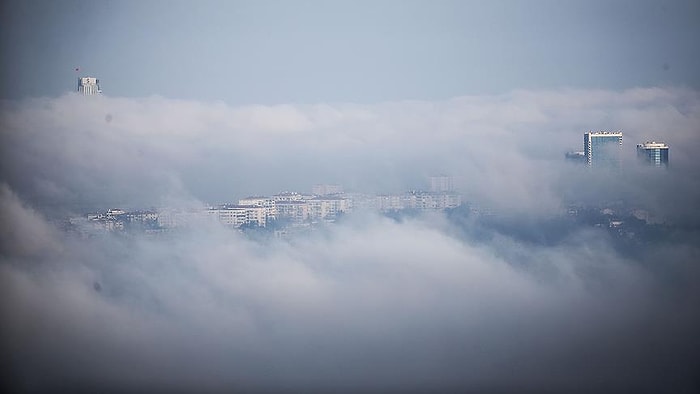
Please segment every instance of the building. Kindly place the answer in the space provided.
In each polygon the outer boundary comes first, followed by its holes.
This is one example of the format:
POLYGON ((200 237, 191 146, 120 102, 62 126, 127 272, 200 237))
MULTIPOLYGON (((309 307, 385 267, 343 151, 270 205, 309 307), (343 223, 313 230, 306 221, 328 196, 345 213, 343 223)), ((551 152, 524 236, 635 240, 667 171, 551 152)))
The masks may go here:
POLYGON ((78 92, 84 95, 94 95, 101 94, 102 92, 100 85, 99 79, 92 77, 80 77, 78 80, 78 92))
POLYGON ((430 176, 431 186, 431 192, 438 193, 450 192, 454 190, 453 178, 449 176, 440 175, 442 176, 430 176))
POLYGON ((271 198, 263 196, 255 196, 251 197, 247 197, 243 199, 239 199, 238 205, 242 207, 257 207, 262 208, 265 215, 265 221, 258 221, 259 225, 264 227, 266 221, 271 220, 275 220, 277 215, 276 205, 276 201, 271 198))
POLYGON ((586 161, 586 157, 585 152, 581 151, 570 151, 572 152, 567 152, 565 155, 566 160, 575 163, 585 163, 586 161))
POLYGON ((172 208, 164 208, 157 211, 157 224, 159 227, 167 229, 188 227, 193 224, 205 222, 211 220, 206 211, 199 208, 182 209, 172 208))
POLYGON ((210 216, 218 219, 221 224, 228 226, 238 228, 244 225, 248 225, 253 224, 261 227, 265 227, 270 219, 268 208, 262 206, 244 205, 237 205, 226 204, 216 207, 211 207, 206 211, 210 216))
POLYGON ((404 195, 390 194, 384 195, 377 195, 375 205, 378 210, 383 211, 388 211, 405 209, 407 204, 406 199, 404 195))
POLYGON ((443 192, 439 193, 422 191, 410 191, 403 194, 376 195, 375 208, 381 211, 390 211, 406 209, 427 210, 433 210, 455 208, 461 205, 461 194, 443 192))
POLYGON ((669 147, 665 143, 649 142, 645 142, 645 143, 637 145, 637 157, 643 162, 655 167, 667 167, 669 160, 669 147))
POLYGON ((453 208, 461 205, 461 196, 454 193, 438 193, 419 191, 411 191, 405 194, 404 203, 405 208, 424 210, 429 210, 453 208))
POLYGON ((285 191, 272 196, 272 199, 277 203, 287 201, 302 201, 308 199, 313 198, 313 195, 302 195, 301 193, 285 191))
POLYGON ((337 194, 342 194, 343 190, 342 186, 337 184, 317 184, 312 187, 312 194, 316 196, 321 196, 337 194))
POLYGON ((288 200, 286 201, 278 201, 276 206, 279 219, 287 219, 293 223, 302 223, 308 220, 310 215, 309 212, 309 204, 303 200, 288 200))
POLYGON ((595 132, 590 132, 584 133, 584 151, 586 164, 589 166, 609 168, 619 168, 621 161, 621 153, 623 137, 623 133, 618 131, 614 132, 601 131, 595 132))
POLYGON ((237 228, 249 222, 248 211, 246 207, 233 206, 229 205, 223 205, 225 206, 213 207, 208 210, 208 213, 217 219, 224 225, 237 228))
POLYGON ((327 197, 316 197, 307 201, 308 205, 308 214, 311 219, 316 221, 323 220, 334 220, 343 214, 349 212, 350 209, 349 200, 342 197, 333 197, 329 196, 327 197))
POLYGON ((376 210, 376 196, 367 194, 359 193, 344 193, 343 196, 349 200, 349 206, 352 211, 376 210))
POLYGON ((436 207, 439 209, 450 209, 458 207, 462 204, 462 200, 461 195, 454 193, 440 193, 433 195, 433 199, 436 201, 436 207))

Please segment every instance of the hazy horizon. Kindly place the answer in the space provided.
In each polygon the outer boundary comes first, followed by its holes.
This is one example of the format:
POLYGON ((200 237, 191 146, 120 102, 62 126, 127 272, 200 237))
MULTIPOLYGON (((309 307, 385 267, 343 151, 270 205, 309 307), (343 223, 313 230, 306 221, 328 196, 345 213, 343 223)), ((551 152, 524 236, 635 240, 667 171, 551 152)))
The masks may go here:
POLYGON ((204 1, 194 5, 187 1, 62 1, 4 1, 0 12, 4 34, 0 40, 2 72, 1 98, 56 96, 75 89, 77 75, 98 76, 107 95, 134 97, 160 95, 168 98, 226 102, 231 105, 258 104, 375 103, 400 100, 441 100, 464 95, 497 95, 515 90, 586 89, 615 89, 676 86, 700 89, 700 56, 692 38, 700 36, 700 5, 694 1, 534 1, 435 1, 326 2, 318 1, 204 1))

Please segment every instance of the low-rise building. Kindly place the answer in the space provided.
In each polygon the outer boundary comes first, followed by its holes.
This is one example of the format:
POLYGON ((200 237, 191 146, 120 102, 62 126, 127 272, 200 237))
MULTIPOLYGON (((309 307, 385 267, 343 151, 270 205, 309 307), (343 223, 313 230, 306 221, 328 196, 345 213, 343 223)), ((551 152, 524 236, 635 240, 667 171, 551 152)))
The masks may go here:
POLYGON ((343 186, 336 184, 317 184, 312 187, 312 194, 316 196, 324 196, 338 194, 343 194, 343 186))
POLYGON ((254 224, 261 227, 265 227, 269 222, 270 219, 268 207, 248 205, 235 205, 225 204, 217 207, 211 207, 207 210, 207 214, 217 219, 221 223, 230 227, 238 228, 244 225, 254 224))
MULTIPOLYGON (((269 197, 263 196, 257 196, 255 197, 249 197, 242 199, 238 200, 238 205, 244 207, 252 207, 263 208, 262 214, 265 216, 264 222, 276 219, 277 215, 276 203, 275 199, 269 197)), ((258 211, 254 211, 258 216, 258 211)), ((263 226, 265 224, 260 224, 263 226)))
POLYGON ((288 201, 278 201, 276 206, 279 219, 286 219, 295 223, 301 223, 307 221, 310 216, 310 210, 308 202, 304 200, 292 200, 288 201))
POLYGON ((309 208, 309 215, 312 220, 334 220, 343 213, 349 212, 349 200, 343 197, 337 197, 328 196, 324 197, 316 197, 307 201, 309 208))

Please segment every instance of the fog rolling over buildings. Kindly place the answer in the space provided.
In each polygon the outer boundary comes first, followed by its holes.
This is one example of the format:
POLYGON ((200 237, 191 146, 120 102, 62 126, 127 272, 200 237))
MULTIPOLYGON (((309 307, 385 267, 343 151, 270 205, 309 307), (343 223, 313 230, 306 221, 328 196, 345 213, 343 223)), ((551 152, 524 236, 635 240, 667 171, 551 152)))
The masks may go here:
POLYGON ((697 392, 700 354, 700 176, 700 96, 698 52, 686 38, 697 36, 699 8, 694 2, 594 3, 364 3, 100 3, 7 2, 2 5, 2 99, 0 106, 0 356, 4 392, 70 392, 697 392))

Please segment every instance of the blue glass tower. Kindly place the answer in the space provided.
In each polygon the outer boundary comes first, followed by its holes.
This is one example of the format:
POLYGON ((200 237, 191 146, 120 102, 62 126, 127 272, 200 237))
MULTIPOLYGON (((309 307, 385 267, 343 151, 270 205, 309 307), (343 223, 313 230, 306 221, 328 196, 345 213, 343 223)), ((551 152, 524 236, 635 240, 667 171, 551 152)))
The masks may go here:
POLYGON ((667 167, 669 160, 669 147, 665 143, 647 142, 646 143, 637 145, 637 157, 644 162, 655 167, 667 167))

